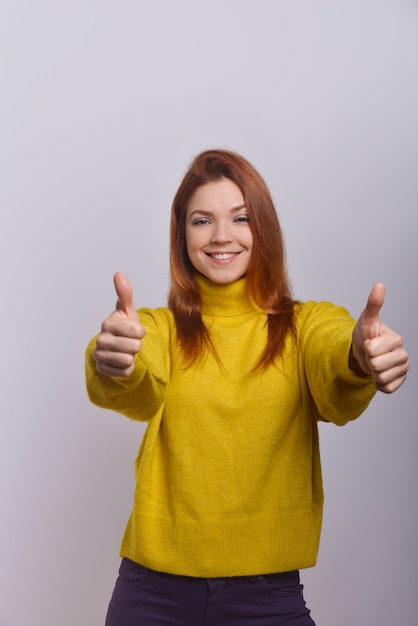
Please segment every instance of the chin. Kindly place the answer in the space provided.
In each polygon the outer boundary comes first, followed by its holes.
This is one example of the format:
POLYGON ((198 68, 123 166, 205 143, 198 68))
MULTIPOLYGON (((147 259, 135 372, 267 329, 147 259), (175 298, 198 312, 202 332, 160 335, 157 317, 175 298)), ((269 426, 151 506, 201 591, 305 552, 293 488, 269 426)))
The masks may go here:
POLYGON ((217 284, 224 284, 224 285, 233 283, 234 282, 245 276, 245 272, 241 274, 237 274, 230 276, 227 275, 223 276, 215 276, 207 275, 207 278, 213 282, 217 284))

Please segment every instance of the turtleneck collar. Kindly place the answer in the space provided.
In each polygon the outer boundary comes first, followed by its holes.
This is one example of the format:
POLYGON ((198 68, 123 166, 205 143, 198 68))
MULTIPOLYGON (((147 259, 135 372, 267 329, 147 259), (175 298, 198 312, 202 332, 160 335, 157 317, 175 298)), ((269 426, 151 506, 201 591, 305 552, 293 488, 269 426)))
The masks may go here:
POLYGON ((202 315, 225 317, 231 317, 245 314, 249 312, 259 309, 252 301, 247 293, 246 280, 245 276, 232 283, 226 284, 221 284, 215 283, 201 274, 196 273, 195 278, 201 297, 201 309, 202 315))

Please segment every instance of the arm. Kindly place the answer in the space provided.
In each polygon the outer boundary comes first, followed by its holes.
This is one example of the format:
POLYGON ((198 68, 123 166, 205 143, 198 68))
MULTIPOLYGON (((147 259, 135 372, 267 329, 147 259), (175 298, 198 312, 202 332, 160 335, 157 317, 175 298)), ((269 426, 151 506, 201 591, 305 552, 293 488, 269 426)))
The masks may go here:
POLYGON ((349 355, 355 321, 345 308, 326 302, 310 302, 303 305, 298 335, 301 381, 305 380, 311 400, 315 407, 318 419, 341 425, 355 419, 364 412, 376 392, 372 377, 361 372, 361 377, 349 367, 349 355))
POLYGON ((91 340, 86 350, 86 383, 89 399, 100 407, 117 411, 132 419, 141 420, 149 420, 159 411, 164 401, 168 377, 168 340, 167 323, 163 323, 163 329, 160 328, 162 318, 152 311, 141 309, 148 332, 143 344, 145 329, 140 322, 132 297, 132 289, 128 280, 123 274, 116 274, 114 280, 118 298, 116 309, 103 323, 99 335, 91 340))
POLYGON ((351 370, 361 376, 367 375, 372 376, 377 390, 387 393, 392 393, 398 389, 406 379, 409 368, 408 354, 403 345, 402 337, 380 321, 380 310, 384 302, 385 289, 383 284, 377 283, 373 288, 369 296, 366 306, 354 328, 352 338, 352 345, 350 353, 350 366, 351 370))

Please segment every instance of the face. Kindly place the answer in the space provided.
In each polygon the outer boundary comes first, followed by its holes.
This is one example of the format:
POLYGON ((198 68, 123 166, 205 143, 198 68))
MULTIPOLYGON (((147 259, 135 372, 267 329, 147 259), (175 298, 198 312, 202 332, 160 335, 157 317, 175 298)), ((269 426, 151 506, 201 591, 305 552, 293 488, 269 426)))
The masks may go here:
POLYGON ((253 239, 249 224, 249 218, 242 193, 237 185, 229 179, 218 180, 198 187, 189 200, 186 217, 186 241, 188 254, 191 262, 195 269, 215 283, 224 284, 232 283, 246 274, 253 248, 253 239))

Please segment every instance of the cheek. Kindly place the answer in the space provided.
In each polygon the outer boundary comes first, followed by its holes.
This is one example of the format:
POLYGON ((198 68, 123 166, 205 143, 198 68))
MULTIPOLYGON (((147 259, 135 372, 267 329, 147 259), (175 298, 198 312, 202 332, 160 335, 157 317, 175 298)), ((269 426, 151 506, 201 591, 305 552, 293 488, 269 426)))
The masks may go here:
POLYGON ((186 247, 189 253, 199 250, 203 246, 205 242, 204 238, 200 232, 192 231, 186 232, 186 247))
POLYGON ((251 231, 248 233, 247 240, 247 247, 250 252, 252 252, 253 248, 253 237, 251 231))
POLYGON ((186 248, 189 259, 193 266, 196 262, 196 261, 198 254, 198 248, 197 244, 196 239, 195 237, 187 237, 186 235, 186 248))

